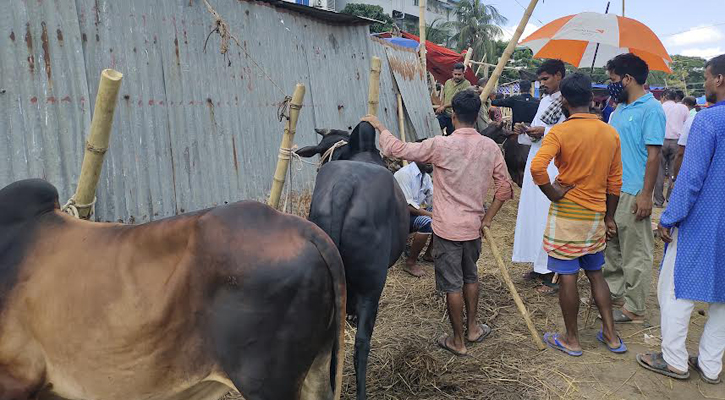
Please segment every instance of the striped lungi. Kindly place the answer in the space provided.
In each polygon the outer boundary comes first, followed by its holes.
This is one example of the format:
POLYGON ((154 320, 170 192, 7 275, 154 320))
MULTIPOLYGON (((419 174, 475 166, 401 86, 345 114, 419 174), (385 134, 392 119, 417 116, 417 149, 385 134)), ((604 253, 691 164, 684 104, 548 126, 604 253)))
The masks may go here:
POLYGON ((545 251, 553 258, 565 260, 571 260, 585 255, 598 253, 606 248, 606 227, 604 223, 604 213, 595 212, 563 198, 558 202, 551 202, 543 243, 545 251))

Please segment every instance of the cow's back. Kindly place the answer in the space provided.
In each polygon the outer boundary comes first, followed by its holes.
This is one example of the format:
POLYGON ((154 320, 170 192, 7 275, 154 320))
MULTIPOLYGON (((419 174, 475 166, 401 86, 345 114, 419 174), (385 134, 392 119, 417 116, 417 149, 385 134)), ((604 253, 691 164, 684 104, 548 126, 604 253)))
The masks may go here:
POLYGON ((322 228, 336 243, 346 266, 362 258, 369 258, 372 251, 376 254, 387 251, 388 266, 392 265, 398 258, 404 249, 409 220, 408 213, 404 196, 393 176, 386 168, 374 164, 354 161, 335 161, 322 167, 318 173, 310 211, 310 220, 322 228))

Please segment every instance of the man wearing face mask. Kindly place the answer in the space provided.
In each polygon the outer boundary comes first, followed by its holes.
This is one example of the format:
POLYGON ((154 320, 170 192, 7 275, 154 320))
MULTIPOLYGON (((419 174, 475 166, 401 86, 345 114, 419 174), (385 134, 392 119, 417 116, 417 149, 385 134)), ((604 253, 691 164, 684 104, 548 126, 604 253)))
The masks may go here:
MULTIPOLYGON (((547 268, 548 262, 548 254, 544 249, 542 239, 546 225, 550 202, 534 182, 530 171, 532 161, 541 146, 541 140, 554 125, 565 120, 559 84, 566 74, 565 65, 561 60, 549 59, 542 64, 537 71, 540 89, 544 95, 539 104, 537 112, 532 122, 531 127, 527 127, 523 124, 518 124, 513 128, 518 135, 518 143, 525 145, 531 145, 525 169, 516 225, 512 261, 519 263, 533 263, 533 270, 525 275, 524 279, 532 281, 539 280, 543 283, 537 290, 541 293, 554 293, 557 287, 552 281, 554 274, 547 268)), ((548 176, 552 179, 556 178, 558 172, 553 162, 549 162, 547 170, 548 176)))
POLYGON ((623 172, 621 195, 615 216, 615 221, 618 227, 618 234, 609 241, 606 249, 604 275, 610 288, 613 305, 623 307, 614 311, 614 320, 618 323, 643 323, 645 319, 645 303, 651 284, 654 246, 654 240, 650 217, 653 205, 653 192, 659 168, 661 149, 665 135, 666 118, 661 103, 643 89, 649 70, 645 61, 633 54, 629 53, 617 56, 608 62, 606 67, 610 76, 609 92, 619 105, 611 116, 610 123, 617 131, 620 137, 623 172))
POLYGON ((467 89, 472 85, 464 77, 465 67, 463 63, 456 63, 453 68, 452 77, 451 79, 447 80, 443 88, 443 104, 436 109, 437 118, 441 129, 445 129, 444 135, 451 135, 455 129, 452 120, 452 100, 455 95, 460 92, 467 89))

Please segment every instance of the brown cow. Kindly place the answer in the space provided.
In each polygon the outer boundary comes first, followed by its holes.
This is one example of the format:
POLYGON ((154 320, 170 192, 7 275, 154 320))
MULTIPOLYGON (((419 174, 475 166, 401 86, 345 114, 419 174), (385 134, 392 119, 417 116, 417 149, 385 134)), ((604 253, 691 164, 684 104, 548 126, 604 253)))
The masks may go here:
POLYGON ((303 219, 280 213, 257 202, 241 202, 136 226, 81 221, 58 211, 57 189, 43 180, 18 181, 0 190, 0 400, 63 398, 93 400, 190 399, 216 400, 233 387, 248 400, 339 398, 342 371, 345 288, 343 265, 335 246, 323 231, 303 219))

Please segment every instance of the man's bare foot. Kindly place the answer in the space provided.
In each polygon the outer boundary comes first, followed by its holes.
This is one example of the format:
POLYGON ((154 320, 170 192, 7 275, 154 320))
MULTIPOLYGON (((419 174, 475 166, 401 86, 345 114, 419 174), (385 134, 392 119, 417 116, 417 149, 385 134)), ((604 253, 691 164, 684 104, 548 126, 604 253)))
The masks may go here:
POLYGON ((477 324, 473 327, 469 327, 467 334, 467 341, 475 343, 481 343, 485 338, 489 336, 491 332, 491 328, 484 324, 477 324))
MULTIPOLYGON (((665 361, 663 360, 656 360, 655 357, 657 354, 648 353, 646 354, 642 354, 638 355, 640 360, 646 364, 651 367, 657 368, 657 361, 665 361)), ((675 368, 667 364, 666 369, 671 372, 678 375, 685 375, 689 371, 682 371, 675 368)), ((660 365, 660 369, 662 369, 660 365)))
POLYGON ((604 329, 602 329, 602 335, 605 340, 608 347, 616 349, 620 346, 620 340, 619 336, 615 333, 614 335, 608 335, 604 329))
POLYGON ((627 308, 622 307, 621 309, 613 311, 613 316, 615 323, 629 323, 640 324, 644 323, 645 319, 644 315, 638 315, 631 312, 626 309, 627 308))
POLYGON ((415 277, 421 277, 425 275, 425 271, 419 266, 417 265, 415 261, 408 260, 407 259, 404 268, 404 270, 410 274, 415 277))

